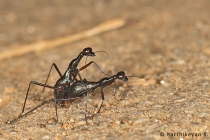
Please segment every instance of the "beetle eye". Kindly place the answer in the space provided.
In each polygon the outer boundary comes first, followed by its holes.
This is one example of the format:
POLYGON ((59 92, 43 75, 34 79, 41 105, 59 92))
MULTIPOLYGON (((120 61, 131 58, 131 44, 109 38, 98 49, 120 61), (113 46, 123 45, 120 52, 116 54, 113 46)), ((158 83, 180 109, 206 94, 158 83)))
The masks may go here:
POLYGON ((125 73, 122 71, 117 73, 117 78, 119 79, 123 79, 125 77, 125 73))
POLYGON ((95 56, 95 54, 96 53, 92 52, 92 48, 88 47, 83 50, 84 55, 89 56, 95 56))
POLYGON ((86 54, 90 53, 91 51, 92 53, 92 49, 88 47, 84 49, 83 48, 83 53, 86 54))

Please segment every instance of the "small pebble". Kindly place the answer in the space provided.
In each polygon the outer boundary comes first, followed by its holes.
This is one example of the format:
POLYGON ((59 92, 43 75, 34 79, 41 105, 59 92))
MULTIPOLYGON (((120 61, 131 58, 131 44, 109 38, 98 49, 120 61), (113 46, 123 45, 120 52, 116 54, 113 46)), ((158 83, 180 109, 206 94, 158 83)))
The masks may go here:
POLYGON ((190 110, 185 110, 184 112, 188 114, 194 114, 194 111, 190 110))
POLYGON ((15 135, 16 133, 15 129, 14 131, 13 129, 10 133, 10 134, 15 135))
POLYGON ((186 101, 188 99, 183 98, 181 99, 174 100, 174 103, 177 103, 186 101))
POLYGON ((57 122, 58 121, 54 118, 49 118, 51 119, 48 119, 47 123, 50 124, 56 124, 57 122))
POLYGON ((67 135, 66 132, 63 132, 62 135, 65 136, 67 135))
POLYGON ((70 119, 70 122, 73 123, 76 121, 74 119, 70 119))
POLYGON ((156 119, 154 122, 157 123, 160 121, 156 119))
POLYGON ((117 119, 114 123, 117 125, 120 125, 122 123, 118 120, 117 119))
POLYGON ((133 123, 132 119, 131 121, 130 119, 128 122, 129 125, 132 125, 133 123))
POLYGON ((153 106, 157 108, 162 108, 164 106, 157 104, 153 106))
POLYGON ((160 84, 165 84, 166 82, 162 80, 161 79, 160 84))
POLYGON ((50 139, 50 136, 46 135, 43 137, 41 138, 43 139, 50 139))

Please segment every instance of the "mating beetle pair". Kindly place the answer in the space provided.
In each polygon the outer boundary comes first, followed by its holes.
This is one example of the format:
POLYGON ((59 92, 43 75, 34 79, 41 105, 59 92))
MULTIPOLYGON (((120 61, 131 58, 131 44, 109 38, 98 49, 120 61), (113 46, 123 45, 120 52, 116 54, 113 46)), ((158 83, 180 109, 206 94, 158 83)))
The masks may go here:
MULTIPOLYGON (((92 51, 92 48, 87 47, 78 56, 78 57, 74 59, 70 62, 69 66, 63 75, 62 75, 60 71, 55 63, 53 63, 51 67, 45 83, 45 84, 40 83, 35 81, 31 81, 29 84, 22 110, 21 114, 15 119, 11 121, 10 120, 10 124, 15 122, 24 116, 25 116, 36 109, 43 105, 47 103, 54 102, 55 106, 56 114, 56 116, 58 122, 57 105, 61 106, 65 106, 65 104, 69 102, 82 97, 87 96, 89 92, 93 92, 96 88, 100 87, 101 96, 102 98, 102 102, 99 109, 96 113, 100 112, 100 110, 103 104, 104 98, 103 88, 111 84, 117 79, 121 80, 126 82, 128 79, 124 72, 122 71, 119 72, 115 75, 103 78, 100 80, 96 82, 92 82, 85 80, 87 79, 82 79, 79 72, 83 70, 89 66, 89 65, 94 64, 99 68, 102 73, 106 75, 94 61, 92 61, 85 65, 79 69, 77 67, 79 63, 84 56, 95 56, 95 52, 92 51), (43 103, 37 106, 26 113, 24 113, 26 103, 30 88, 31 84, 39 85, 44 87, 43 92, 45 88, 49 88, 54 89, 54 98, 43 102, 43 103), (48 78, 49 78, 52 67, 54 67, 58 73, 60 77, 54 86, 47 85, 48 78), (80 80, 77 80, 77 75, 79 76, 80 80)), ((100 52, 105 52, 108 56, 107 52, 103 51, 97 51, 100 52)), ((86 121, 87 123, 87 118, 85 114, 86 121)), ((86 112, 87 110, 87 103, 86 105, 86 112)))

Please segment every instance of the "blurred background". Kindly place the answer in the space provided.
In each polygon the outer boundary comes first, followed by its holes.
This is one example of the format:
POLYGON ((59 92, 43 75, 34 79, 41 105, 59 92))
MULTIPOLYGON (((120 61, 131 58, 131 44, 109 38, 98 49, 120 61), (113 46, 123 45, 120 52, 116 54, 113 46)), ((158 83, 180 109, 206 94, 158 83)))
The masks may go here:
MULTIPOLYGON (((0 60, 0 105, 1 131, 0 136, 7 138, 17 136, 31 138, 75 138, 87 136, 89 138, 123 138, 122 135, 126 138, 161 138, 158 133, 161 131, 166 132, 170 131, 175 132, 179 131, 192 132, 209 132, 209 109, 210 105, 207 99, 209 96, 209 69, 210 65, 209 61, 210 49, 210 1, 204 0, 197 1, 195 0, 140 0, 142 1, 134 0, 90 0, 86 1, 78 0, 24 0, 20 1, 8 0, 0 0, 0 57, 6 53, 21 49, 23 46, 28 44, 27 48, 34 47, 29 44, 34 43, 44 41, 51 41, 86 31, 108 21, 116 19, 123 21, 123 25, 93 36, 85 37, 72 42, 55 45, 55 47, 42 49, 38 51, 31 51, 18 55, 13 54, 9 57, 0 60), (78 127, 68 122, 70 129, 63 129, 62 124, 54 126, 50 129, 56 134, 51 134, 50 130, 40 130, 36 123, 28 122, 23 120, 19 125, 4 125, 5 121, 18 115, 21 110, 22 105, 28 84, 32 80, 38 81, 44 83, 52 63, 56 63, 63 74, 71 60, 75 58, 86 47, 92 47, 93 51, 98 51, 102 50, 108 53, 111 59, 104 53, 97 53, 97 56, 93 58, 88 58, 88 62, 92 60, 96 62, 107 74, 113 75, 120 71, 125 71, 127 75, 138 75, 148 80, 153 87, 153 90, 147 87, 138 84, 133 88, 139 97, 136 103, 138 107, 133 110, 125 107, 130 104, 134 101, 129 97, 124 107, 121 103, 113 105, 114 109, 122 107, 125 112, 120 112, 111 114, 101 113, 102 119, 97 118, 93 120, 93 125, 87 127, 82 125, 78 127), (32 128, 34 132, 32 137, 26 135, 31 133, 32 128), (126 120, 133 120, 129 124, 126 120), (29 126, 23 129, 24 125, 29 126), (141 112, 146 110, 146 114, 141 112), (127 117, 121 119, 123 115, 127 117), (18 126, 18 131, 14 128, 18 126), (105 121, 109 117, 110 120, 105 121)), ((94 66, 90 66, 87 71, 81 73, 83 78, 96 81, 105 76, 94 66)), ((59 76, 54 70, 49 80, 49 85, 54 85, 59 76)), ((33 90, 36 96, 40 94, 40 88, 34 86, 33 90)), ((105 95, 105 100, 114 98, 111 94, 113 90, 110 88, 110 94, 105 95)), ((53 95, 53 90, 47 92, 43 97, 53 95)), ((33 106, 38 105, 32 100, 28 102, 33 106)), ((85 59, 80 63, 80 67, 85 64, 85 59)), ((64 115, 63 119, 64 125, 66 116, 64 115)), ((109 102, 116 102, 116 99, 109 102)), ((99 95, 98 100, 102 98, 99 95)), ((29 120, 34 119, 29 117, 29 120)))

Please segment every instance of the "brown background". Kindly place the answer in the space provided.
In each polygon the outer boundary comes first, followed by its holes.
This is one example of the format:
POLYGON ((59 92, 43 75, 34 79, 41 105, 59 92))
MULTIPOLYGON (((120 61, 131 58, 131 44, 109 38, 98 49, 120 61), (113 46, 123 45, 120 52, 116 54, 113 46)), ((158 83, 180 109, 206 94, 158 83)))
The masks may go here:
MULTIPOLYGON (((169 139, 167 132, 175 133, 179 132, 194 133, 201 133, 202 137, 193 137, 198 139, 209 139, 210 135, 210 120, 209 85, 210 25, 210 1, 204 0, 197 1, 193 0, 146 0, 142 1, 132 0, 100 0, 96 1, 66 0, 61 1, 55 0, 32 0, 28 1, 0 0, 0 54, 22 45, 42 40, 54 39, 86 30, 108 20, 117 18, 126 20, 126 25, 121 28, 52 49, 5 59, 0 61, 0 138, 7 139, 80 139, 133 139, 169 139), (145 78, 150 84, 152 88, 143 80, 136 78, 129 78, 129 83, 137 97, 122 83, 118 81, 116 89, 118 101, 113 96, 113 85, 104 89, 105 97, 105 104, 100 113, 89 119, 89 125, 85 124, 84 115, 85 99, 72 103, 69 108, 58 108, 59 123, 55 124, 52 119, 55 115, 53 104, 46 105, 11 125, 5 124, 6 120, 11 120, 18 116, 21 111, 28 84, 32 80, 44 83, 52 63, 56 63, 63 74, 70 61, 76 57, 87 46, 93 47, 93 51, 103 50, 108 52, 112 60, 102 53, 97 53, 96 57, 88 59, 88 61, 94 60, 108 75, 113 75, 122 70, 128 75, 138 75, 145 78), (165 136, 161 137, 159 132, 164 132, 165 136), (207 132, 208 137, 204 137, 203 132, 207 132)), ((42 88, 38 86, 32 86, 27 105, 27 110, 37 105, 43 101, 53 97, 53 90, 47 90, 42 94, 42 88)), ((90 66, 87 71, 81 72, 82 77, 96 82, 104 76, 95 66, 90 66)), ((101 101, 100 93, 97 89, 89 98, 88 109, 90 114, 94 112, 101 101)), ((48 85, 54 85, 59 75, 53 70, 48 85)), ((83 58, 80 67, 85 63, 83 58)), ((181 136, 174 136, 175 140, 181 136)), ((193 138, 186 136, 186 140, 193 138)))

